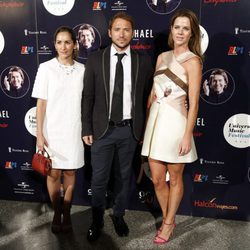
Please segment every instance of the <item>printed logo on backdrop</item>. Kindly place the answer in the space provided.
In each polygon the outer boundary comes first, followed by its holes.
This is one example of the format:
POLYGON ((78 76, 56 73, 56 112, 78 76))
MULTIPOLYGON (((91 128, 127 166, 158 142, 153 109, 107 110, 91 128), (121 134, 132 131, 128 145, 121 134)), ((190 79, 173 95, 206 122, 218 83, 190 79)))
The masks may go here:
MULTIPOLYGON (((17 162, 10 161, 6 161, 5 165, 5 169, 17 169, 17 162)), ((32 170, 33 172, 33 169, 30 163, 26 162, 25 162, 20 165, 20 169, 23 171, 28 171, 32 170)))
POLYGON ((29 153, 29 150, 25 149, 20 149, 14 148, 9 146, 8 148, 8 152, 11 153, 29 153))
POLYGON ((9 66, 2 71, 0 79, 1 81, 1 89, 5 95, 6 95, 11 98, 17 99, 21 98, 25 96, 29 90, 30 86, 30 79, 28 75, 25 70, 18 66, 9 66))
POLYGON ((26 162, 25 162, 21 164, 20 169, 23 171, 33 171, 33 169, 30 163, 26 162))
POLYGON ((115 1, 111 6, 111 10, 114 11, 127 11, 127 5, 124 5, 124 2, 120 1, 115 1))
POLYGON ((30 185, 25 182, 20 182, 22 183, 19 183, 15 186, 17 187, 12 188, 14 189, 14 193, 17 194, 22 194, 33 195, 35 191, 34 189, 30 187, 30 185))
POLYGON ((10 161, 6 161, 5 165, 5 169, 12 169, 17 168, 17 162, 10 161))
POLYGON ((215 202, 216 198, 212 198, 210 201, 208 200, 209 201, 194 200, 194 207, 202 208, 213 209, 230 210, 238 210, 238 206, 233 205, 217 204, 219 203, 215 202))
POLYGON ((225 140, 232 146, 238 148, 245 148, 250 146, 250 115, 246 114, 236 114, 229 118, 226 122, 223 129, 223 132, 225 140))
POLYGON ((195 128, 193 132, 193 136, 197 137, 201 137, 203 134, 202 132, 198 131, 199 127, 205 127, 205 123, 204 118, 199 117, 198 116, 196 120, 196 124, 195 128))
POLYGON ((0 1, 0 8, 19 8, 24 7, 25 3, 22 1, 12 1, 6 0, 8 1, 0 1))
POLYGON ((48 46, 44 45, 40 47, 39 48, 37 52, 39 55, 51 55, 52 53, 52 51, 48 46))
POLYGON ((9 110, 0 110, 0 118, 5 119, 9 119, 10 117, 8 111, 9 110))
POLYGON ((197 117, 196 122, 196 127, 205 127, 205 122, 204 118, 200 117, 197 117))
POLYGON ((107 2, 100 2, 96 1, 92 3, 94 4, 93 5, 92 9, 95 10, 103 10, 107 8, 107 2))
POLYGON ((230 46, 228 51, 228 55, 232 56, 243 55, 244 51, 244 47, 234 46, 230 46))
POLYGON ((7 128, 9 124, 5 122, 6 121, 5 120, 10 118, 8 111, 9 110, 0 110, 0 129, 3 128, 7 128), (3 119, 4 121, 2 121, 3 119))
POLYGON ((192 181, 202 183, 203 182, 207 182, 208 180, 208 175, 201 174, 197 174, 197 172, 194 177, 194 180, 192 181))
POLYGON ((170 14, 172 12, 180 5, 181 1, 182 0, 146 0, 147 6, 148 4, 149 9, 158 14, 162 14, 160 15, 166 14, 170 14))
POLYGON ((0 32, 0 55, 4 49, 5 43, 4 37, 1 31, 0 32))
POLYGON ((201 40, 201 48, 202 54, 204 54, 208 47, 209 42, 209 38, 206 30, 200 25, 199 28, 200 26, 201 40))
POLYGON ((224 161, 216 160, 210 160, 202 158, 199 159, 200 165, 207 165, 205 166, 209 165, 216 166, 220 165, 224 165, 225 164, 224 161))
POLYGON ((43 4, 46 10, 51 14, 57 16, 62 16, 70 12, 73 7, 75 3, 75 0, 43 0, 43 4))
POLYGON ((225 185, 229 184, 229 180, 224 176, 221 174, 217 176, 212 180, 213 185, 214 184, 220 184, 225 185))
POLYGON ((28 55, 33 53, 34 51, 34 47, 32 46, 21 46, 21 54, 24 55, 28 55))
POLYGON ((149 204, 153 204, 155 200, 155 194, 153 192, 149 191, 146 191, 142 190, 144 191, 139 191, 138 193, 138 197, 141 203, 149 204))
POLYGON ((36 123, 36 107, 34 107, 27 111, 27 112, 24 119, 25 126, 29 133, 34 136, 36 137, 37 126, 36 123))
POLYGON ((131 48, 137 50, 148 50, 152 49, 154 43, 154 39, 153 30, 151 29, 135 29, 134 32, 133 38, 131 44, 131 48))
POLYGON ((212 5, 217 6, 219 4, 230 4, 237 3, 241 0, 204 0, 204 3, 207 4, 214 4, 212 5))
POLYGON ((101 44, 101 36, 97 28, 89 24, 85 23, 83 24, 79 24, 73 28, 77 38, 78 52, 78 57, 82 59, 87 59, 89 54, 94 51, 95 51, 100 48, 101 44))
POLYGON ((42 30, 38 31, 31 31, 27 29, 24 29, 24 34, 25 36, 34 35, 47 35, 47 31, 40 31, 42 30))
POLYGON ((244 29, 237 27, 236 26, 234 30, 235 34, 235 35, 244 34, 249 34, 250 33, 250 29, 244 29))
POLYGON ((210 104, 214 105, 218 105, 226 103, 232 96, 235 90, 235 83, 233 78, 230 73, 223 69, 218 68, 214 68, 207 71, 203 74, 202 79, 202 85, 201 92, 200 96, 202 100, 210 104))
POLYGON ((0 123, 0 129, 3 128, 7 128, 9 124, 7 123, 0 123))

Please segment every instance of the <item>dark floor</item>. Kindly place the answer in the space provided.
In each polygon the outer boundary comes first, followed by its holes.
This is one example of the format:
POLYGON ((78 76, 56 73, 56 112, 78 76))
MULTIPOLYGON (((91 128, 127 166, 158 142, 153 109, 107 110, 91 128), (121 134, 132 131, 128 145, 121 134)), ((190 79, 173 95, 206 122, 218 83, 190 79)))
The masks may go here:
POLYGON ((185 216, 177 216, 176 220, 177 224, 173 237, 170 242, 162 246, 155 246, 152 241, 156 231, 156 224, 160 222, 161 218, 155 219, 149 212, 133 211, 127 211, 125 217, 130 229, 130 233, 128 237, 119 238, 115 233, 110 215, 111 211, 107 210, 105 214, 105 224, 102 235, 98 241, 93 244, 89 244, 86 239, 86 235, 91 219, 91 211, 89 207, 77 206, 72 206, 72 214, 73 232, 65 234, 53 235, 50 230, 50 224, 53 213, 50 207, 46 204, 26 202, 6 201, 2 200, 0 203, 0 249, 17 250, 29 250, 33 249, 50 250, 72 249, 76 250, 81 249, 110 249, 132 249, 136 250, 143 249, 174 249, 193 250, 197 249, 222 250, 226 249, 235 250, 245 250, 250 249, 250 222, 214 219, 185 216))

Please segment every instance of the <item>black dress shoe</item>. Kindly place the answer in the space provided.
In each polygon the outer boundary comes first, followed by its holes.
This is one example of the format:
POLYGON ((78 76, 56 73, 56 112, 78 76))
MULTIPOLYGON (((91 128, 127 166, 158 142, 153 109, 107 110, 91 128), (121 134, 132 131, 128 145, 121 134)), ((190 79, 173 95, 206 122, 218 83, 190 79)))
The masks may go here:
POLYGON ((87 235, 87 239, 89 242, 93 242, 97 240, 100 236, 101 234, 101 230, 103 227, 103 225, 99 226, 97 226, 93 224, 92 224, 88 230, 87 235))
POLYGON ((128 236, 129 232, 129 229, 125 221, 124 220, 123 216, 113 216, 113 221, 116 233, 121 237, 128 236))

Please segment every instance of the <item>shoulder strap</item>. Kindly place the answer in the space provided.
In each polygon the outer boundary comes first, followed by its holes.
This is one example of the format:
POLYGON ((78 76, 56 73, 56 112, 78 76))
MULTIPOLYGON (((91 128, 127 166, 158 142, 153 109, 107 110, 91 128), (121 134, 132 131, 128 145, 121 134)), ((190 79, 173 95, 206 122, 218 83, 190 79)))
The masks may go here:
POLYGON ((154 73, 154 77, 158 75, 163 74, 165 72, 165 68, 164 70, 159 70, 154 73))
POLYGON ((187 93, 188 93, 188 85, 183 81, 168 68, 164 70, 163 70, 162 74, 163 73, 170 79, 175 83, 187 93))
POLYGON ((164 74, 176 84, 181 88, 187 93, 188 93, 188 85, 183 81, 168 68, 167 69, 161 70, 156 71, 154 75, 154 77, 161 74, 164 74))

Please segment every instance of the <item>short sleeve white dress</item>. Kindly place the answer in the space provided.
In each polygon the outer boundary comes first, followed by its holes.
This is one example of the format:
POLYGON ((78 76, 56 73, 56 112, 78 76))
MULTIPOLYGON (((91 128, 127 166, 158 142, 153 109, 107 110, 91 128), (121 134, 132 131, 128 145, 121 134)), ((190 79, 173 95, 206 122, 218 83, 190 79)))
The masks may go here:
POLYGON ((163 63, 159 69, 155 74, 153 88, 153 94, 157 96, 151 106, 143 141, 142 155, 158 160, 170 163, 187 163, 195 161, 197 158, 196 150, 193 138, 192 139, 192 146, 191 150, 188 154, 181 156, 178 154, 179 145, 184 134, 187 121, 187 111, 185 107, 185 102, 187 94, 184 90, 164 74, 164 69, 168 68, 184 82, 188 85, 188 79, 187 72, 181 64, 182 63, 196 56, 195 54, 189 51, 182 54, 176 58, 172 51, 162 53, 163 63), (171 89, 171 93, 165 96, 164 92, 168 89, 171 89))
POLYGON ((58 59, 54 58, 39 65, 34 85, 32 95, 32 97, 46 100, 47 102, 46 110, 43 128, 44 135, 49 145, 49 152, 51 153, 52 167, 56 169, 77 169, 83 167, 84 163, 84 147, 81 136, 81 102, 83 86, 83 78, 85 69, 84 65, 75 61, 72 66, 65 66, 59 63, 58 59))

